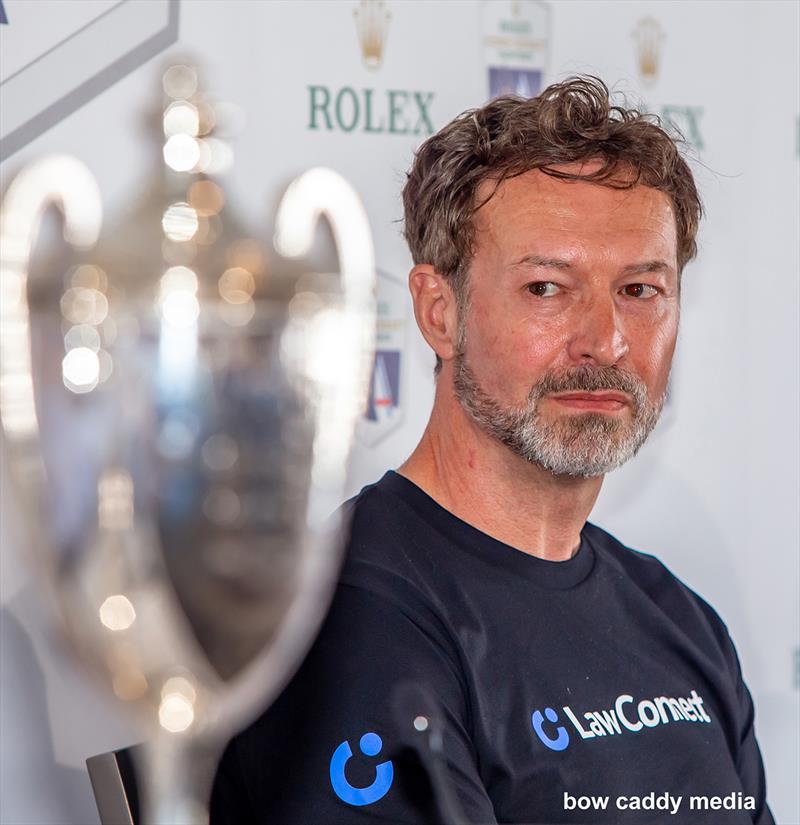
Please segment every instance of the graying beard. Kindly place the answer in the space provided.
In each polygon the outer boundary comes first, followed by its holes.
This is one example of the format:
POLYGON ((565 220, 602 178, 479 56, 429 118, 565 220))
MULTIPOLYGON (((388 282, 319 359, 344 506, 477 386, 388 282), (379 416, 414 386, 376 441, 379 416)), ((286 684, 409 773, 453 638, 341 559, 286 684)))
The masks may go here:
POLYGON ((457 398, 472 420, 488 434, 531 463, 536 463, 555 474, 582 477, 600 476, 620 466, 636 454, 658 421, 663 401, 651 402, 642 382, 626 371, 613 367, 579 366, 569 371, 549 373, 531 389, 525 409, 505 409, 481 389, 466 361, 462 337, 461 343, 455 358, 454 387, 457 398), (548 394, 573 390, 590 391, 606 389, 627 392, 634 400, 632 425, 625 436, 626 425, 621 421, 594 413, 575 415, 552 424, 542 422, 536 409, 539 400, 548 394))

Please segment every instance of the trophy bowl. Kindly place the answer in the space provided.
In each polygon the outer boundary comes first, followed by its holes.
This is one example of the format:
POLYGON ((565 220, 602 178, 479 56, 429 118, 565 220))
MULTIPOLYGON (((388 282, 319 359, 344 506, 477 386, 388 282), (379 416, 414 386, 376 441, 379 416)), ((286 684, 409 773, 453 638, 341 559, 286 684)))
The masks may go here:
POLYGON ((98 189, 88 169, 73 157, 53 156, 30 163, 10 184, 0 209, 0 410, 9 470, 23 506, 35 559, 60 629, 79 659, 140 715, 145 733, 145 822, 164 824, 206 822, 208 793, 219 754, 228 738, 274 698, 302 659, 327 609, 341 557, 341 504, 354 426, 365 404, 374 343, 374 261, 367 217, 355 192, 336 172, 320 168, 308 170, 289 185, 276 214, 275 248, 285 260, 301 260, 310 250, 319 219, 327 219, 338 252, 340 275, 297 278, 274 271, 264 278, 242 266, 221 268, 166 254, 164 244, 181 245, 198 213, 168 191, 156 208, 145 209, 151 234, 130 231, 138 247, 110 255, 99 243, 101 207, 98 189), (44 211, 55 204, 63 212, 64 238, 75 250, 63 281, 30 279, 30 258, 44 211))

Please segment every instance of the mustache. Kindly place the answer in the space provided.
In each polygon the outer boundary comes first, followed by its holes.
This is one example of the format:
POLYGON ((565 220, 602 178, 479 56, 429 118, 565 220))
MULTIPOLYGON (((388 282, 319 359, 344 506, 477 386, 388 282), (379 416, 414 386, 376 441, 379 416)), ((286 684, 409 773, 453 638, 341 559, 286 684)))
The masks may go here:
POLYGON ((528 399, 532 403, 549 394, 576 391, 594 392, 607 390, 627 393, 639 407, 647 401, 647 390, 643 381, 632 372, 618 367, 599 367, 587 365, 582 365, 566 370, 555 370, 545 373, 532 388, 528 399))

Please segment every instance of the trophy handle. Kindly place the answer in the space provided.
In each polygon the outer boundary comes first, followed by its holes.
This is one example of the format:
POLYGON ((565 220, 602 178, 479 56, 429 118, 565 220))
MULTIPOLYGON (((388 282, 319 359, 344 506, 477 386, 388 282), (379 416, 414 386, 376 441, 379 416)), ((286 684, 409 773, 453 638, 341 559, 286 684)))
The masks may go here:
POLYGON ((316 167, 306 171, 290 184, 280 203, 276 217, 275 245, 278 252, 286 257, 297 258, 310 252, 318 219, 323 215, 329 220, 336 246, 344 288, 346 305, 360 311, 368 312, 373 308, 375 261, 368 217, 359 197, 347 180, 336 172, 325 167, 316 167))
POLYGON ((311 249, 318 221, 324 215, 330 225, 338 256, 344 299, 341 309, 326 311, 316 322, 312 334, 324 340, 317 346, 320 355, 311 366, 315 383, 328 387, 319 415, 314 447, 314 484, 316 495, 311 496, 309 522, 312 526, 320 525, 340 502, 354 422, 366 405, 366 391, 373 360, 375 341, 375 257, 368 217, 358 194, 344 177, 329 168, 314 167, 301 174, 288 187, 279 205, 276 217, 275 248, 284 257, 297 258, 307 254, 311 249))
POLYGON ((36 412, 32 373, 30 323, 27 290, 30 258, 44 212, 51 204, 59 207, 64 219, 63 232, 65 241, 76 247, 91 247, 97 241, 102 223, 102 204, 99 188, 93 175, 80 160, 66 155, 51 155, 31 162, 18 173, 9 186, 0 206, 0 415, 7 448, 13 452, 16 481, 23 491, 27 506, 31 506, 44 480, 44 470, 39 447, 39 426, 36 412))

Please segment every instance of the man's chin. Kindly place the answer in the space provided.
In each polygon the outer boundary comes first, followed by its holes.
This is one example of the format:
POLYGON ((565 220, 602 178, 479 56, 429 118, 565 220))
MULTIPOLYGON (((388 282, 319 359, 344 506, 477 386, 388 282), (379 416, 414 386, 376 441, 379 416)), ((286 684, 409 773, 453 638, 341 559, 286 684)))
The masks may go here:
POLYGON ((610 461, 606 457, 598 458, 584 454, 579 455, 575 454, 566 455, 562 454, 558 456, 547 455, 531 456, 526 456, 530 462, 536 464, 555 476, 567 478, 600 478, 617 468, 627 461, 628 457, 620 457, 610 461))
POLYGON ((580 416, 581 421, 576 421, 574 415, 568 422, 560 421, 553 427, 539 426, 536 438, 525 438, 526 447, 521 454, 529 461, 537 464, 555 475, 587 478, 600 477, 617 468, 633 457, 641 445, 634 442, 628 429, 622 421, 611 421, 603 414, 586 413, 580 416))

